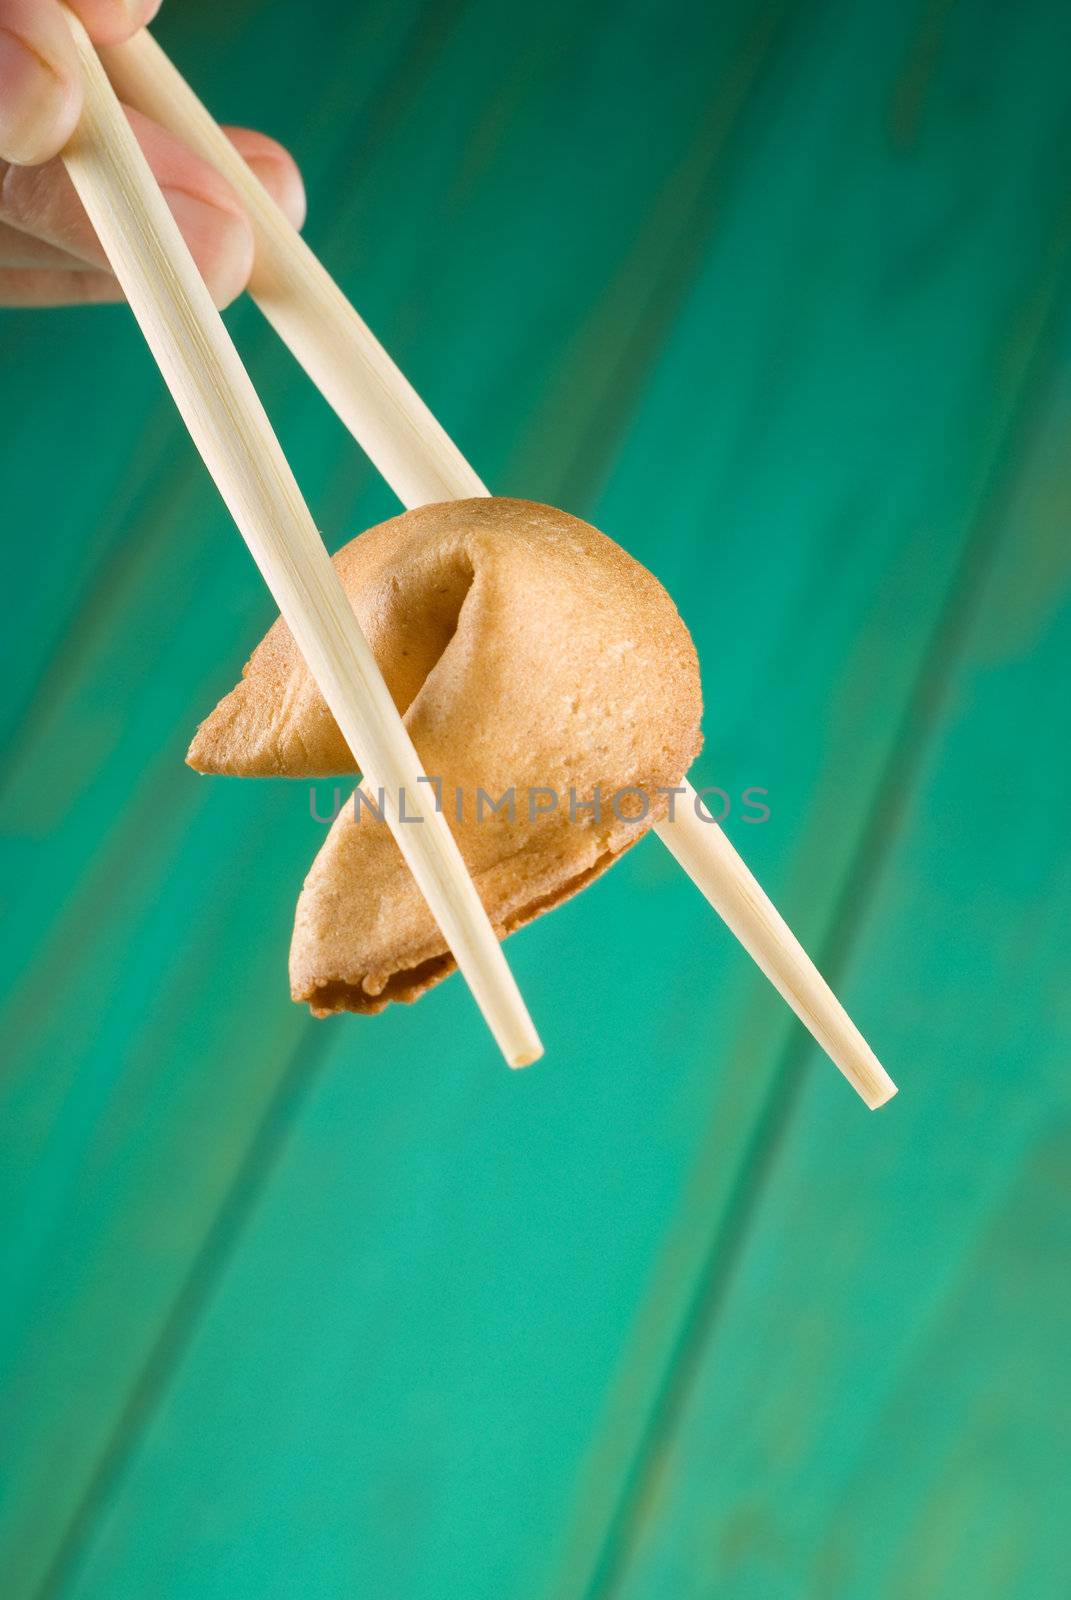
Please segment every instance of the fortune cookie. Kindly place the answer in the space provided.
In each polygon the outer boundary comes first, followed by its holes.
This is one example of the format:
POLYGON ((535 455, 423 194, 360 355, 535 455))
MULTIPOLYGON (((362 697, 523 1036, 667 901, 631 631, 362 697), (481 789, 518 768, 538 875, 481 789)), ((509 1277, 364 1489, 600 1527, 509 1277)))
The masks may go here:
MULTIPOLYGON (((369 529, 336 553, 334 564, 455 836, 495 930, 502 938, 587 885, 668 811, 671 794, 700 748, 701 695, 696 649, 670 597, 652 574, 597 529, 562 511, 523 500, 482 498, 424 506, 369 529)), ((335 819, 306 879, 297 908, 290 963, 292 995, 320 1016, 335 1011, 378 1012, 391 1000, 412 1001, 455 965, 386 824, 375 816, 379 800, 370 783, 335 819)), ((281 618, 258 645, 239 683, 199 728, 186 759, 200 772, 313 778, 356 772, 355 762, 281 618)))

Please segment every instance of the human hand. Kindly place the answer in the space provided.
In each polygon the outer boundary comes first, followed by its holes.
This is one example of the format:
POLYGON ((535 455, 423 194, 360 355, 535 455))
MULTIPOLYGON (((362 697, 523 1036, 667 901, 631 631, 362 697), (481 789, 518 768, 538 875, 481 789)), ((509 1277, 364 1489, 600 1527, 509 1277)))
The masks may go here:
MULTIPOLYGON (((81 107, 80 77, 69 27, 59 0, 0 0, 0 305, 41 306, 121 300, 122 294, 58 155, 76 126, 81 107)), ((244 290, 253 267, 253 232, 239 200, 223 177, 162 127, 129 107, 127 116, 217 305, 224 306, 244 290)), ((228 136, 292 222, 300 228, 305 216, 305 195, 299 170, 287 151, 263 134, 227 127, 228 136)), ((122 43, 155 15, 162 0, 68 0, 96 43, 122 43)))

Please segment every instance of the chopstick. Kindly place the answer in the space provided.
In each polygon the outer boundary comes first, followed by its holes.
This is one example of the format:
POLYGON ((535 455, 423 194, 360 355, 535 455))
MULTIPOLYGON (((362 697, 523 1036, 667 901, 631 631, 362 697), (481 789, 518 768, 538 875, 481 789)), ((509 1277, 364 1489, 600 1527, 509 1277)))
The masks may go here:
POLYGON ((687 780, 681 780, 684 792, 674 809, 674 818, 653 825, 659 837, 832 1061, 855 1088, 870 1109, 877 1109, 896 1094, 896 1087, 838 999, 687 780))
POLYGON ((102 65, 80 21, 67 12, 85 83, 83 118, 61 156, 187 427, 367 780, 385 790, 393 835, 504 1055, 513 1067, 536 1060, 543 1049, 450 829, 435 806, 416 754, 258 397, 145 160, 102 65), (399 820, 399 797, 406 808, 407 825, 399 820))
POLYGON ((124 45, 101 48, 101 59, 121 97, 169 129, 220 171, 238 193, 253 225, 257 256, 248 292, 405 507, 490 494, 481 480, 347 300, 340 288, 278 207, 153 37, 144 29, 124 45))
MULTIPOLYGON (((167 127, 221 171, 238 194, 251 219, 256 239, 256 264, 249 292, 405 506, 489 493, 307 245, 280 210, 154 39, 144 30, 128 42, 103 52, 108 69, 126 100, 167 127)), ((672 818, 655 825, 658 836, 869 1107, 877 1108, 896 1094, 896 1087, 827 984, 688 783, 672 818)))

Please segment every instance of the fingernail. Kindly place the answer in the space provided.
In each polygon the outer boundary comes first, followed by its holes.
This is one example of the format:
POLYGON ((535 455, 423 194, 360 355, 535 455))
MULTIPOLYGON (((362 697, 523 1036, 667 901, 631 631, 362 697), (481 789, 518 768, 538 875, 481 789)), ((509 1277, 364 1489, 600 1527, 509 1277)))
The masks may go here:
POLYGON ((46 59, 8 29, 0 27, 0 157, 16 164, 28 164, 47 159, 56 153, 70 132, 67 110, 73 87, 46 59))
POLYGON ((159 11, 162 0, 124 0, 127 10, 138 25, 146 25, 153 20, 159 11))
POLYGON ((98 44, 116 45, 130 38, 144 26, 152 21, 159 9, 161 0, 112 0, 107 10, 94 12, 93 36, 98 44))
POLYGON ((248 156, 245 160, 260 182, 280 207, 293 226, 299 229, 303 226, 306 216, 307 205, 303 181, 297 168, 289 162, 258 156, 248 156))
POLYGON ((118 9, 122 13, 128 32, 133 32, 150 23, 159 11, 162 0, 118 0, 118 9))
POLYGON ((242 215, 215 205, 183 190, 164 188, 165 197, 203 277, 218 305, 227 304, 244 289, 252 269, 253 255, 253 238, 247 219, 242 215))

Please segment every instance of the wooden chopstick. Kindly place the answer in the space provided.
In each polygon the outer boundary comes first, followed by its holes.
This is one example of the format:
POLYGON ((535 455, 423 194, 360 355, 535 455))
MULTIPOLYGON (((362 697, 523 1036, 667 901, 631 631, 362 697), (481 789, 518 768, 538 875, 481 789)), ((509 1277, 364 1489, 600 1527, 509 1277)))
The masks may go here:
POLYGON ((684 793, 675 805, 673 818, 654 825, 660 838, 806 1027, 872 1110, 882 1106, 897 1092, 896 1087, 799 942, 685 778, 684 793))
MULTIPOLYGON (((254 299, 406 507, 489 493, 307 245, 297 233, 156 42, 144 30, 130 41, 104 52, 107 67, 125 99, 175 133, 226 176, 249 212, 256 239, 256 264, 250 288, 254 299)), ((721 830, 687 785, 673 817, 655 826, 659 837, 870 1108, 884 1104, 897 1089, 831 990, 721 830)))
POLYGON ((295 230, 147 29, 124 44, 100 49, 101 59, 122 98, 168 128, 219 170, 238 193, 252 223, 256 240, 256 261, 249 289, 258 306, 406 507, 490 493, 365 324, 303 238, 295 230))
POLYGON ((62 158, 176 404, 367 781, 384 790, 393 834, 507 1061, 516 1067, 537 1059, 543 1049, 445 818, 436 808, 416 754, 262 406, 127 121, 118 99, 80 21, 68 13, 84 79, 84 112, 62 158), (399 817, 400 796, 409 816, 423 819, 404 826, 399 817))

